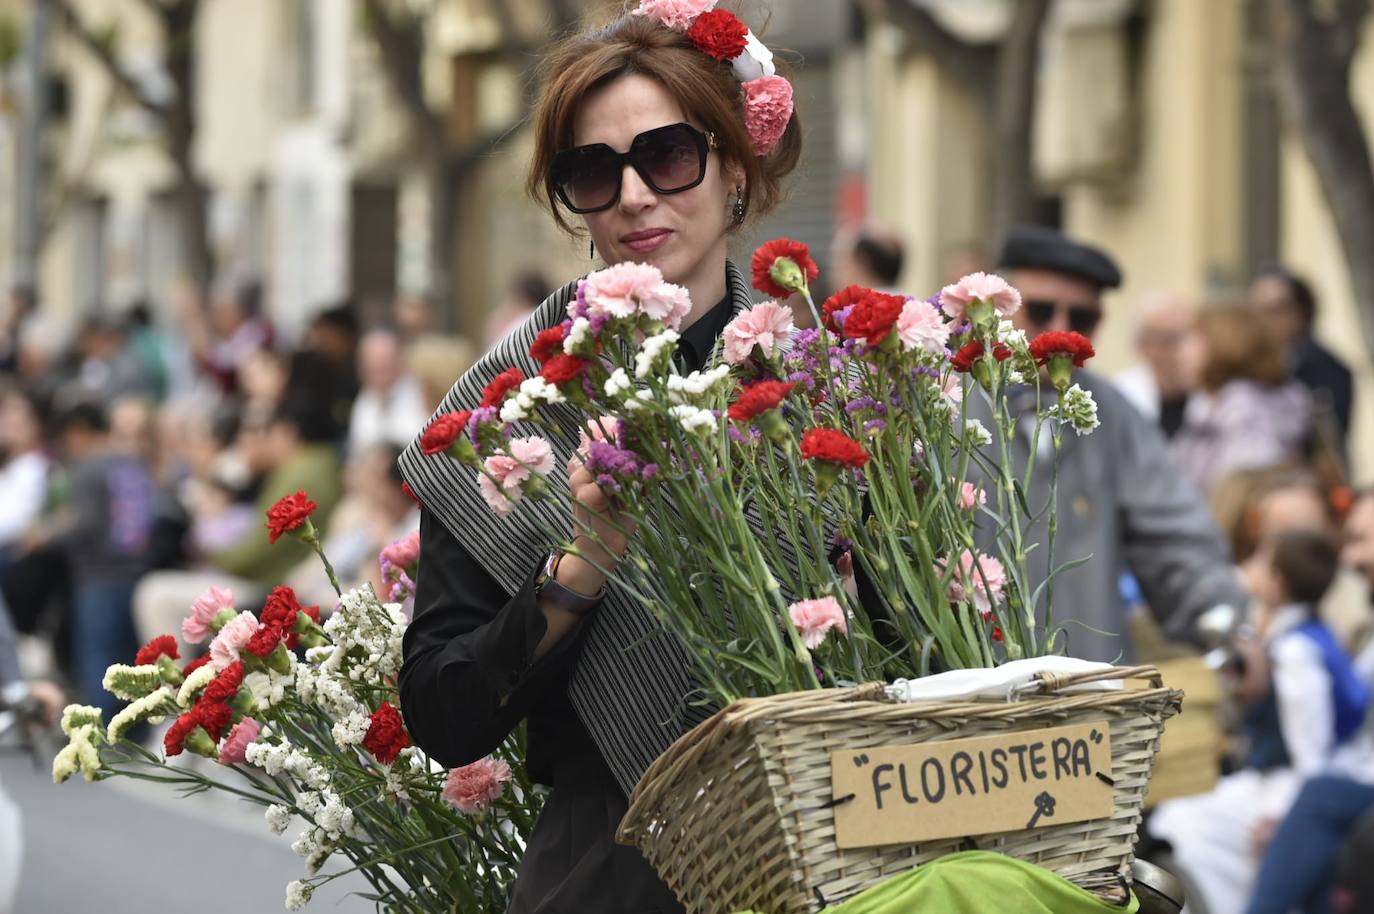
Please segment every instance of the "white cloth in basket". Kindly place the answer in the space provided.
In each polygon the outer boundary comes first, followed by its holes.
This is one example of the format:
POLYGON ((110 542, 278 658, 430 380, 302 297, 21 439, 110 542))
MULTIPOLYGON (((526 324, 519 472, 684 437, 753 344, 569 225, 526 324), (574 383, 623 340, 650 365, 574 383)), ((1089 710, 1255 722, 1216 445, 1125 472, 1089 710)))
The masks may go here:
MULTIPOLYGON (((1062 675, 1081 674, 1111 669, 1113 665, 1062 656, 1047 656, 1030 658, 1009 662, 997 667, 957 670, 913 680, 899 679, 886 687, 888 698, 901 702, 986 699, 1012 699, 1023 693, 1033 691, 1037 675, 1046 672, 1062 675)), ((1105 680, 1068 687, 1065 692, 1123 689, 1122 680, 1105 680)))

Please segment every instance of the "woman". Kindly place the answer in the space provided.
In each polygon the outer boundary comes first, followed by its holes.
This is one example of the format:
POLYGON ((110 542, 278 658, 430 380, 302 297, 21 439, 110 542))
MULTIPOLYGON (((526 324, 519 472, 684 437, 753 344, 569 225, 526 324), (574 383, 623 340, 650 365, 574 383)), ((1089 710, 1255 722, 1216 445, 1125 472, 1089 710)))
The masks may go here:
MULTIPOLYGON (((400 681, 402 708, 415 742, 446 766, 467 764, 491 752, 522 719, 528 722, 527 766, 533 778, 554 788, 528 846, 510 912, 677 912, 680 906, 635 849, 615 845, 613 837, 633 786, 648 763, 708 712, 685 701, 691 687, 685 658, 642 607, 607 587, 599 567, 611 568, 627 546, 622 520, 585 471, 569 468, 568 486, 605 548, 597 547, 553 507, 529 504, 506 520, 497 520, 481 500, 471 472, 446 458, 423 457, 413 444, 400 463, 421 503, 421 576, 400 681), (544 524, 564 527, 588 560, 549 553, 544 524)), ((579 217, 605 262, 645 261, 690 291, 694 310, 685 321, 679 351, 687 370, 701 366, 731 315, 749 305, 747 281, 726 258, 727 236, 753 214, 769 211, 800 154, 800 127, 789 111, 769 137, 746 117, 740 81, 771 72, 770 55, 754 40, 746 59, 728 63, 702 52, 686 34, 653 14, 663 3, 649 0, 637 11, 561 43, 547 60, 545 88, 534 118, 535 150, 528 186, 565 230, 572 230, 560 205, 579 217)), ((548 298, 524 324, 458 381, 442 409, 476 405, 486 382, 510 367, 538 371, 526 353, 537 332, 562 321, 576 282, 548 298)), ((579 430, 570 426, 547 435, 563 457, 571 455, 579 430)), ((675 10, 711 5, 674 2, 675 10)))
POLYGON ((1222 304, 1199 313, 1191 346, 1202 392, 1189 407, 1183 426, 1169 444, 1183 474, 1206 495, 1231 472, 1281 465, 1299 459, 1311 426, 1309 398, 1301 385, 1290 379, 1283 355, 1249 307, 1222 304))

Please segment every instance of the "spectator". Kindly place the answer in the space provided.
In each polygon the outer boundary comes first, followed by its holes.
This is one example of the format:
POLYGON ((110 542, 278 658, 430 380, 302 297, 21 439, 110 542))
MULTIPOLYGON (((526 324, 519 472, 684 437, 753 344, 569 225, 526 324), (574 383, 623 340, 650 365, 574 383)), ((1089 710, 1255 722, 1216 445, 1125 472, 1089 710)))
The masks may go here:
POLYGON ((16 379, 32 397, 41 414, 49 415, 59 389, 65 378, 63 356, 68 340, 69 328, 62 320, 54 316, 39 313, 34 315, 24 322, 18 331, 16 359, 16 379))
POLYGON ((1172 844, 1178 865, 1190 875, 1209 911, 1237 911, 1245 904, 1257 872, 1254 848, 1291 804, 1306 777, 1341 772, 1362 765, 1369 755, 1361 734, 1369 693, 1330 631, 1317 619, 1317 609, 1335 574, 1339 557, 1335 542, 1323 532, 1296 530, 1274 535, 1262 544, 1250 579, 1256 602, 1255 637, 1240 644, 1245 663, 1238 692, 1246 706, 1243 722, 1249 742, 1245 769, 1225 776, 1209 794, 1165 801, 1154 813, 1149 826, 1151 834, 1172 844))
POLYGON ((978 241, 967 240, 946 246, 943 253, 941 274, 945 283, 953 283, 964 276, 977 272, 985 272, 991 268, 988 251, 984 244, 978 241))
POLYGON ((281 403, 289 382, 290 362, 288 356, 269 349, 260 349, 245 355, 239 365, 237 373, 237 386, 240 406, 246 410, 261 410, 271 414, 281 403))
POLYGON ((433 322, 433 306, 426 296, 415 294, 404 294, 396 297, 392 304, 391 320, 403 345, 407 345, 431 331, 433 322))
POLYGON ((894 293, 902 273, 905 257, 904 246, 900 237, 892 233, 869 228, 855 234, 841 233, 837 238, 833 253, 835 261, 834 277, 838 288, 843 288, 855 284, 894 293))
POLYGON ((1281 351, 1255 319, 1249 308, 1237 305, 1222 305, 1204 310, 1197 318, 1193 345, 1200 387, 1199 402, 1171 443, 1171 452, 1185 478, 1207 495, 1218 481, 1234 471, 1287 464, 1299 460, 1310 425, 1309 398, 1300 384, 1290 381, 1281 351))
POLYGON ((189 287, 182 287, 175 292, 174 309, 189 344, 194 361, 211 382, 213 388, 222 393, 232 393, 235 389, 239 367, 250 354, 271 346, 274 334, 270 323, 260 314, 261 300, 261 285, 254 279, 233 285, 229 281, 221 282, 215 291, 208 311, 202 308, 197 291, 189 287))
POLYGON ((458 377, 468 370, 475 360, 475 353, 470 342, 463 338, 442 336, 437 334, 427 334, 417 339, 411 346, 407 358, 408 370, 422 385, 424 405, 430 414, 436 411, 458 377))
POLYGON ((510 286, 505 300, 490 313, 484 325, 484 347, 489 348, 502 339, 527 319, 547 296, 552 288, 544 275, 534 270, 526 270, 517 274, 510 286))
POLYGON ((145 301, 139 301, 130 308, 127 315, 129 347, 131 351, 142 367, 144 374, 149 379, 150 391, 155 401, 160 403, 168 396, 171 379, 171 368, 167 343, 155 327, 151 310, 145 301))
POLYGON ((51 461, 46 451, 43 424, 36 401, 18 389, 11 389, 0 395, 0 441, 4 462, 0 467, 0 569, 7 569, 18 556, 21 540, 37 523, 47 503, 49 473, 51 461))
POLYGON ((1274 266, 1262 272, 1251 285, 1248 299, 1265 321, 1272 334, 1284 351, 1291 376, 1311 392, 1314 399, 1315 426, 1319 437, 1327 427, 1337 440, 1336 452, 1344 453, 1350 427, 1353 407, 1353 379, 1349 368, 1315 339, 1314 333, 1317 305, 1315 294, 1308 282, 1280 266, 1274 266))
POLYGON ((348 451, 351 455, 360 455, 378 446, 408 442, 425 423, 432 411, 420 382, 405 371, 400 339, 390 330, 373 330, 364 336, 358 347, 358 372, 360 391, 353 405, 349 424, 348 451))
POLYGON ((345 302, 318 313, 307 328, 301 347, 292 357, 288 374, 288 387, 294 394, 304 392, 315 405, 315 421, 319 430, 317 440, 343 443, 346 437, 352 404, 358 392, 356 368, 357 348, 357 321, 351 302, 345 302))
POLYGON ((1194 319, 1193 309, 1185 299, 1166 293, 1153 293, 1142 298, 1135 340, 1136 351, 1142 361, 1114 378, 1126 398, 1149 420, 1157 423, 1166 439, 1172 438, 1181 429, 1196 386, 1185 351, 1194 319))
POLYGON ((58 409, 67 409, 76 404, 88 402, 98 403, 107 409, 119 398, 132 394, 147 395, 152 388, 140 360, 130 349, 123 329, 116 320, 107 315, 88 318, 82 329, 77 342, 78 363, 75 376, 59 390, 58 409))

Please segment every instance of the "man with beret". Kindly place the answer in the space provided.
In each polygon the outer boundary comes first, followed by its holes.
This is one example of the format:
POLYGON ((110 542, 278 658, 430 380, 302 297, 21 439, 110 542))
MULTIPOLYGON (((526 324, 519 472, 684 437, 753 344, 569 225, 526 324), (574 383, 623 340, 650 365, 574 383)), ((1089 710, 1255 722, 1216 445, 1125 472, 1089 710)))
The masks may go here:
MULTIPOLYGON (((1058 493, 1058 523, 1053 560, 1056 567, 1091 556, 1091 560, 1062 572, 1054 582, 1052 625, 1064 628, 1060 646, 1072 655, 1098 661, 1131 660, 1127 613, 1118 584, 1123 572, 1132 572, 1168 636, 1187 638, 1198 615, 1218 606, 1243 607, 1244 596, 1226 544, 1200 497, 1171 465, 1160 430, 1137 412, 1110 381, 1089 371, 1076 370, 1073 382, 1093 394, 1101 426, 1087 436, 1063 436, 1058 493)), ((1121 272, 1105 253, 1045 227, 1015 227, 1008 233, 999 260, 999 271, 1022 293, 1023 305, 1012 318, 1029 339, 1045 331, 1076 331, 1091 339, 1103 315, 1102 292, 1121 284, 1121 272)), ((1012 410, 1022 416, 1013 448, 1018 474, 1025 469, 1034 436, 1035 391, 1028 389, 1012 396, 1012 410)), ((1052 444, 1048 427, 1038 443, 1037 471, 1027 498, 1036 513, 1049 503, 1052 444)), ((1044 516, 1031 529, 1027 542, 1039 544, 1027 556, 1032 582, 1043 581, 1050 573, 1047 530, 1044 516)))

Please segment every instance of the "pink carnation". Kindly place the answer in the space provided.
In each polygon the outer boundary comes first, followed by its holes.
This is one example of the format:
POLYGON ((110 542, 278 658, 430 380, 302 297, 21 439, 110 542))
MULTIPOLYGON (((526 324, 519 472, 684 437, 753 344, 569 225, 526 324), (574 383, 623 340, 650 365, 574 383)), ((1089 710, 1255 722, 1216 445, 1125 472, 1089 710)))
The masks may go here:
POLYGON ((691 310, 692 304, 689 291, 683 287, 664 282, 641 295, 640 304, 642 313, 651 319, 662 321, 669 329, 678 330, 691 310))
POLYGON ((214 619, 223 609, 234 609, 234 600, 232 590, 211 585, 192 605, 191 612, 181 623, 182 636, 188 644, 201 644, 211 635, 211 625, 214 619))
POLYGON ((488 757, 466 766, 450 770, 442 795, 443 801, 453 808, 466 814, 479 815, 487 812, 491 804, 501 797, 504 791, 504 785, 511 780, 512 774, 510 767, 505 761, 488 757))
POLYGON ((909 298, 903 307, 896 324, 899 338, 904 350, 920 349, 930 354, 943 355, 950 336, 950 328, 936 309, 927 302, 909 298))
POLYGON ((741 84, 745 93, 745 122, 754 152, 759 156, 767 155, 782 137, 793 113, 793 88, 789 81, 779 76, 764 76, 741 84))
POLYGON ((405 536, 385 547, 380 554, 380 559, 397 568, 406 568, 418 562, 420 551, 420 538, 418 529, 412 531, 405 536))
POLYGON ((723 332, 725 361, 737 365, 749 357, 754 346, 758 346, 766 357, 773 355, 781 341, 791 334, 794 328, 791 308, 770 300, 757 305, 741 313, 728 324, 723 332))
POLYGON ((487 474, 479 475, 477 480, 480 492, 487 503, 498 516, 507 516, 522 495, 521 486, 531 478, 531 472, 546 476, 554 467, 555 459, 548 441, 538 436, 513 439, 508 443, 508 454, 499 454, 486 458, 484 464, 487 474))
POLYGON ((586 458, 592 441, 616 443, 619 420, 610 416, 604 416, 594 420, 588 421, 580 435, 577 455, 586 458))
MULTIPOLYGON (((500 517, 507 517, 520 499, 522 494, 517 487, 512 493, 495 483, 485 475, 478 475, 477 484, 481 495, 493 512, 500 517)), ((487 466, 489 471, 491 467, 490 461, 497 458, 488 458, 487 466)))
POLYGON ((814 649, 820 645, 832 629, 838 630, 841 634, 847 634, 847 623, 842 606, 832 597, 824 597, 819 599, 805 600, 791 604, 788 609, 790 619, 800 634, 804 643, 808 649, 814 649))
POLYGON ((662 274, 655 266, 626 261, 595 272, 586 277, 581 286, 582 295, 588 306, 589 317, 626 318, 636 314, 643 299, 660 296, 659 287, 664 284, 662 274))
MULTIPOLYGON (((948 598, 953 603, 970 601, 985 620, 992 615, 992 603, 1001 596, 1006 580, 1004 568, 996 558, 980 553, 976 556, 966 548, 960 556, 959 565, 949 586, 948 598)), ((942 561, 937 566, 937 570, 943 574, 948 566, 942 561)))
POLYGON ((231 729, 220 748, 219 759, 220 764, 229 765, 240 764, 246 762, 246 748, 256 740, 260 732, 260 725, 252 717, 245 717, 231 729))
POLYGON ((962 509, 971 510, 980 505, 986 504, 986 493, 980 488, 969 482, 963 482, 961 488, 959 499, 959 504, 962 509))
POLYGON ((958 322, 965 319, 969 305, 976 301, 989 301, 1001 318, 1008 318, 1021 307, 1021 297, 1019 292, 1000 276, 982 272, 976 272, 965 276, 956 283, 944 287, 940 294, 940 304, 942 309, 951 320, 958 322))
POLYGON ((240 652, 244 650, 259 628, 259 620, 251 613, 245 611, 226 623, 220 630, 212 642, 210 648, 211 661, 216 669, 223 669, 240 659, 240 652))
POLYGON ((656 20, 672 29, 685 32, 696 17, 714 8, 718 0, 641 0, 640 4, 633 12, 656 20))

